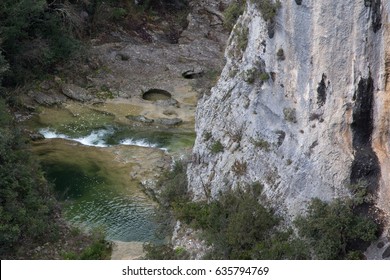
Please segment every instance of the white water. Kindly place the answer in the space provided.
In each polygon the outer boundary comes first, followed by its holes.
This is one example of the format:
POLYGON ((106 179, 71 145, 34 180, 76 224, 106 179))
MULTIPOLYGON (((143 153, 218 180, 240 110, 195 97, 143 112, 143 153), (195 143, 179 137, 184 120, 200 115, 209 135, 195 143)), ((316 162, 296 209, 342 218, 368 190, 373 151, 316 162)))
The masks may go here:
POLYGON ((120 144, 123 145, 130 145, 144 147, 150 147, 154 148, 158 146, 155 144, 153 144, 144 139, 136 140, 134 140, 130 138, 131 139, 125 139, 120 141, 120 144))
MULTIPOLYGON (((47 139, 52 139, 56 138, 69 140, 77 142, 82 144, 86 146, 102 147, 106 147, 113 146, 105 143, 105 138, 114 134, 114 129, 101 129, 92 131, 89 135, 85 136, 86 137, 73 138, 67 135, 58 133, 50 128, 45 128, 38 131, 47 139)), ((157 144, 150 143, 147 139, 141 139, 135 140, 131 138, 127 138, 119 141, 118 145, 125 145, 154 148, 157 148, 157 144)), ((166 150, 165 148, 161 148, 162 150, 166 150)))

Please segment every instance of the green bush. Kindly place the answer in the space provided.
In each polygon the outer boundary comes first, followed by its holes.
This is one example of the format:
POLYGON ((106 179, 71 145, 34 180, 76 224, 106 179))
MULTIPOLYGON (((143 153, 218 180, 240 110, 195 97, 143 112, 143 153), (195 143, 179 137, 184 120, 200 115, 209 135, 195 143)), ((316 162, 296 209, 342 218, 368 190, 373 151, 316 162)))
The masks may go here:
POLYGON ((180 202, 184 200, 188 200, 187 189, 187 185, 188 185, 186 172, 187 166, 186 162, 180 161, 176 161, 172 169, 172 170, 165 172, 158 182, 158 186, 161 190, 159 197, 160 204, 167 206, 176 203, 180 202))
POLYGON ((222 145, 220 141, 216 141, 211 145, 210 149, 211 153, 216 154, 222 152, 224 150, 224 146, 222 145))
POLYGON ((225 10, 223 14, 224 16, 224 27, 229 30, 231 30, 236 22, 239 16, 244 12, 245 6, 246 1, 242 0, 238 0, 240 1, 232 1, 228 7, 225 10))
POLYGON ((296 113, 296 109, 294 108, 285 108, 283 109, 284 119, 289 122, 296 123, 297 121, 296 113))
POLYGON ((212 247, 212 251, 205 257, 212 259, 303 259, 308 257, 307 252, 302 242, 294 238, 292 230, 281 231, 277 228, 280 223, 280 219, 271 211, 260 204, 252 192, 232 191, 228 191, 220 196, 220 198, 210 203, 202 202, 191 202, 183 203, 174 208, 176 218, 186 223, 192 227, 203 231, 203 237, 212 247))
POLYGON ((368 244, 375 239, 378 232, 378 227, 373 220, 353 212, 353 201, 338 199, 330 203, 322 201, 318 199, 313 199, 310 204, 307 211, 307 215, 298 217, 295 222, 301 236, 305 238, 312 249, 316 258, 321 259, 343 259, 355 257, 362 244, 368 244))
POLYGON ((208 131, 205 131, 203 134, 203 140, 206 141, 210 140, 212 137, 212 133, 208 131))
POLYGON ((113 9, 112 14, 112 19, 115 21, 120 21, 124 19, 127 15, 128 14, 127 10, 126 10, 123 8, 117 7, 113 9))
MULTIPOLYGON (((105 260, 110 258, 111 254, 111 244, 105 240, 105 235, 104 231, 99 228, 94 229, 89 237, 91 241, 90 245, 82 250, 82 251, 78 253, 74 252, 66 252, 62 254, 62 258, 66 260, 105 260)), ((80 234, 79 232, 74 234, 80 234)))
POLYGON ((253 139, 252 137, 251 142, 255 147, 256 147, 268 152, 269 150, 270 152, 271 144, 269 142, 261 138, 259 138, 253 139))
POLYGON ((5 81, 7 85, 16 85, 46 73, 51 70, 56 63, 66 61, 70 56, 78 47, 78 42, 75 40, 69 27, 66 23, 68 13, 59 11, 66 11, 66 8, 60 3, 52 2, 49 6, 46 0, 3 0, 0 6, 0 21, 1 49, 10 66, 10 70, 5 77, 5 81))
POLYGON ((238 176, 242 176, 246 174, 247 172, 247 162, 243 161, 241 161, 235 160, 235 161, 232 167, 232 171, 238 176))
POLYGON ((236 40, 237 44, 237 48, 242 52, 243 52, 246 50, 248 43, 249 29, 248 27, 244 27, 241 25, 237 25, 234 30, 235 33, 237 38, 236 40))
MULTIPOLYGON (((212 259, 303 259, 308 258, 308 253, 304 243, 295 237, 291 229, 281 230, 280 225, 281 219, 275 215, 273 211, 260 204, 258 200, 261 195, 263 186, 257 182, 248 187, 246 192, 238 190, 234 191, 230 190, 220 195, 219 199, 208 203, 204 201, 192 202, 189 195, 185 192, 186 187, 182 187, 186 182, 184 168, 174 169, 164 175, 160 186, 169 188, 168 195, 163 195, 164 201, 157 210, 160 224, 164 224, 165 229, 170 229, 164 231, 166 237, 168 233, 172 233, 175 220, 179 220, 193 228, 202 231, 201 236, 212 248, 205 258, 212 259), (180 184, 179 192, 172 191, 171 187, 180 184), (177 181, 177 177, 182 179, 177 181)), ((168 244, 157 245, 153 244, 144 244, 147 259, 184 259, 189 257, 188 253, 181 249, 174 250, 172 246, 168 244)))
POLYGON ((187 251, 184 248, 180 247, 173 249, 172 245, 166 244, 156 244, 146 243, 143 245, 143 249, 146 253, 145 257, 144 258, 148 260, 179 260, 188 259, 189 256, 187 251))
POLYGON ((259 77, 261 81, 266 82, 264 81, 268 81, 270 77, 268 73, 264 72, 262 72, 259 77))
POLYGON ((271 0, 251 0, 252 3, 256 4, 256 5, 260 12, 262 16, 265 21, 273 20, 281 6, 281 2, 278 0, 275 1, 271 0))
MULTIPOLYGON (((184 161, 176 161, 172 169, 164 173, 161 177, 157 183, 157 188, 161 190, 157 198, 159 204, 155 211, 155 218, 158 225, 159 225, 156 231, 157 236, 162 239, 171 234, 172 234, 173 228, 175 224, 174 218, 172 214, 172 207, 190 199, 186 190, 188 185, 186 172, 187 168, 187 163, 184 161)), ((153 247, 147 247, 151 249, 153 247)))
POLYGON ((16 127, 11 117, 8 112, 4 101, 0 98, 0 257, 5 256, 11 256, 19 252, 26 253, 26 250, 35 244, 44 241, 50 241, 55 239, 57 231, 54 216, 56 212, 56 205, 50 189, 37 162, 32 157, 27 149, 24 138, 20 131, 16 127))

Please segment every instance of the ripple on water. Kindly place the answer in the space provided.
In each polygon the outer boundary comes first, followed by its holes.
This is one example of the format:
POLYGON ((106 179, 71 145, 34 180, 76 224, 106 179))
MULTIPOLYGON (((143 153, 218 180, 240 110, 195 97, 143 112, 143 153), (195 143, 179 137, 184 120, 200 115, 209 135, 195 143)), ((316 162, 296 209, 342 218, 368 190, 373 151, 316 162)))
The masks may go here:
MULTIPOLYGON (((103 227, 109 240, 148 242, 153 241, 158 241, 155 235, 157 225, 153 218, 153 204, 141 192, 129 194, 125 188, 115 186, 116 181, 102 175, 101 168, 96 162, 90 161, 81 165, 76 163, 73 164, 58 162, 46 162, 45 169, 47 176, 54 184, 58 198, 65 202, 65 215, 70 222, 81 227, 88 229, 99 227, 103 227)), ((106 174, 114 175, 110 172, 106 174)))
POLYGON ((146 205, 138 204, 125 197, 106 197, 100 194, 96 194, 96 196, 93 200, 88 202, 81 200, 72 204, 67 213, 71 222, 88 228, 92 227, 101 226, 105 228, 108 240, 129 241, 136 241, 143 242, 156 240, 155 232, 156 226, 153 220, 153 209, 151 205, 146 205), (73 212, 82 213, 78 215, 72 215, 73 212))

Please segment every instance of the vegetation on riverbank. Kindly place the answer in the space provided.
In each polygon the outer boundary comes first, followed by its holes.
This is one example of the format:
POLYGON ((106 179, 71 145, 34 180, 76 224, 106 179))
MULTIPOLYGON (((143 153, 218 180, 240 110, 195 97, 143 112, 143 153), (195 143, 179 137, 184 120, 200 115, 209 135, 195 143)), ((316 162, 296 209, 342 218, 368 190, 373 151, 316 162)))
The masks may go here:
POLYGON ((104 235, 86 234, 71 228, 61 217, 61 207, 54 197, 51 186, 47 182, 38 162, 30 152, 28 148, 28 141, 21 130, 14 121, 4 100, 0 98, 0 259, 59 259, 66 258, 97 259, 108 258, 110 251, 110 247, 104 240, 104 235))

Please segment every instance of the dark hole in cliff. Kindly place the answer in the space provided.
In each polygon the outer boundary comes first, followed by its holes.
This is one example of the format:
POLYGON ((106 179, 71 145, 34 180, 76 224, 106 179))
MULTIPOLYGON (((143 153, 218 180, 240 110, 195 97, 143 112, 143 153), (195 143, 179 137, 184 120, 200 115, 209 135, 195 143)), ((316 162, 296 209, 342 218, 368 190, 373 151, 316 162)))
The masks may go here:
MULTIPOLYGON (((354 161, 352 162, 350 180, 353 185, 362 181, 366 183, 369 192, 375 195, 378 187, 380 172, 379 162, 377 156, 373 150, 371 144, 373 128, 373 116, 374 94, 374 82, 370 75, 367 79, 361 78, 358 84, 358 87, 354 95, 353 121, 351 125, 353 136, 353 147, 355 151, 354 161)), ((356 208, 357 212, 365 213, 369 213, 370 206, 368 202, 356 208)))
MULTIPOLYGON (((371 4, 371 15, 372 25, 374 33, 381 29, 382 24, 381 11, 381 0, 372 0, 370 4, 371 4)), ((366 0, 365 2, 367 2, 366 0)))
POLYGON ((286 133, 285 132, 281 130, 277 130, 276 133, 278 135, 277 142, 278 147, 280 147, 283 143, 286 136, 286 133))
POLYGON ((297 5, 301 5, 302 4, 302 0, 295 0, 295 1, 297 5))
POLYGON ((373 97, 374 85, 373 80, 370 76, 366 79, 362 79, 359 81, 357 90, 354 95, 355 101, 355 105, 353 111, 353 121, 351 125, 353 132, 353 145, 360 148, 367 145, 371 146, 370 142, 373 128, 373 114, 372 110, 373 104, 373 97))
POLYGON ((142 97, 144 100, 153 101, 163 100, 167 100, 171 99, 172 95, 167 91, 160 89, 151 89, 143 93, 142 97))
POLYGON ((270 39, 272 39, 273 38, 275 34, 275 30, 276 24, 274 20, 270 20, 268 23, 267 28, 267 32, 270 39))
POLYGON ((325 74, 322 74, 322 78, 319 84, 318 83, 317 92, 317 103, 319 106, 320 107, 324 105, 326 101, 326 90, 327 88, 325 82, 326 78, 327 78, 325 74))
POLYGON ((194 79, 201 78, 204 74, 203 70, 198 72, 193 70, 189 70, 184 72, 183 71, 182 76, 186 79, 194 79))

